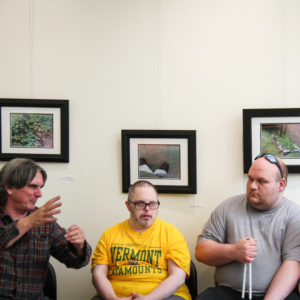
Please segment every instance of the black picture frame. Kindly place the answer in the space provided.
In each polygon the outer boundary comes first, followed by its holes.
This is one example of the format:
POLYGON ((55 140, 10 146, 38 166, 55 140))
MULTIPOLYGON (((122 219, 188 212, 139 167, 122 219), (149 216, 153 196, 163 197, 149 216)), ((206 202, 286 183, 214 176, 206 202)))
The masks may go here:
POLYGON ((36 99, 26 99, 4 98, 0 98, 0 161, 7 161, 13 158, 20 157, 29 158, 39 162, 69 162, 69 100, 36 99), (16 146, 12 147, 11 124, 11 115, 14 114, 40 115, 47 114, 52 115, 53 129, 51 137, 52 147, 21 147, 16 146))
POLYGON ((139 156, 136 149, 142 145, 152 144, 168 146, 178 143, 180 150, 180 172, 185 173, 179 178, 169 180, 165 178, 141 178, 149 181, 154 184, 159 193, 172 193, 193 194, 197 194, 196 165, 196 130, 121 130, 122 147, 122 191, 127 194, 129 186, 136 181, 142 179, 133 174, 140 174, 139 171, 135 171, 139 166, 139 156), (134 156, 134 160, 130 158, 134 156), (133 167, 134 164, 137 167, 133 167))
MULTIPOLYGON (((269 109, 243 109, 243 143, 244 173, 247 173, 255 157, 261 152, 263 152, 261 148, 261 132, 260 127, 264 124, 300 124, 300 108, 273 108, 269 109)), ((291 159, 289 158, 280 157, 284 162, 287 165, 289 173, 300 173, 300 158, 291 159)))

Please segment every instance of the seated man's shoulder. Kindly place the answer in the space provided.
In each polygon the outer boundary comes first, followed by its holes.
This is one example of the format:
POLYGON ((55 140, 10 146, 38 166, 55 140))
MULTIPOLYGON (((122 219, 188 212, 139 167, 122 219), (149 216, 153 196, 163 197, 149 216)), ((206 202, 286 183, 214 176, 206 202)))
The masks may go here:
POLYGON ((126 228, 128 221, 129 220, 126 220, 115 224, 111 226, 106 229, 105 229, 104 233, 109 234, 114 232, 119 231, 123 228, 126 228))
POLYGON ((157 222, 159 226, 165 227, 169 228, 167 227, 175 227, 173 224, 160 218, 157 218, 156 221, 157 222))
POLYGON ((236 207, 245 206, 245 205, 247 202, 247 198, 245 194, 239 194, 227 198, 220 203, 217 207, 217 209, 230 207, 232 209, 236 207))
POLYGON ((283 199, 285 200, 285 203, 293 209, 300 210, 300 205, 297 203, 296 202, 284 197, 283 199))
POLYGON ((295 217, 299 219, 300 221, 300 205, 299 205, 295 202, 286 198, 284 198, 283 206, 285 206, 284 209, 289 216, 291 217, 295 217))
POLYGON ((174 225, 173 224, 161 219, 157 218, 158 223, 162 231, 163 230, 170 232, 180 232, 178 228, 174 225))
POLYGON ((239 203, 247 200, 246 194, 236 194, 238 195, 234 195, 229 197, 224 200, 224 202, 235 203, 239 203))

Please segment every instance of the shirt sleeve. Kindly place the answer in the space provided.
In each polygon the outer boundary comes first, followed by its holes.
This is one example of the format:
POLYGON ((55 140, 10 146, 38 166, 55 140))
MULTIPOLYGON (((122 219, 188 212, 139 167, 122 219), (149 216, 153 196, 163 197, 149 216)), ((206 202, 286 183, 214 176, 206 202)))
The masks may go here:
POLYGON ((93 253, 92 260, 92 270, 96 265, 103 264, 108 265, 109 263, 109 259, 107 253, 107 249, 105 240, 106 238, 106 233, 104 232, 100 238, 100 239, 93 253))
POLYGON ((88 264, 90 259, 92 250, 90 245, 85 241, 84 255, 81 257, 78 256, 75 247, 65 239, 64 235, 66 234, 66 231, 55 222, 53 225, 52 237, 51 252, 50 250, 51 255, 63 263, 69 268, 73 268, 77 269, 82 267, 88 264))
POLYGON ((15 225, 16 225, 16 222, 13 222, 7 225, 4 225, 1 221, 0 226, 0 250, 4 250, 9 242, 18 236, 19 232, 19 231, 15 225))
POLYGON ((183 236, 176 228, 172 226, 172 230, 169 234, 170 237, 172 237, 167 249, 166 258, 167 260, 170 259, 176 263, 189 277, 190 273, 190 265, 191 259, 189 250, 186 242, 183 236))
POLYGON ((212 213, 209 219, 205 224, 203 229, 201 233, 198 237, 197 240, 197 244, 198 244, 206 240, 212 240, 221 243, 225 243, 226 241, 226 220, 224 208, 224 203, 223 203, 215 209, 212 213))
POLYGON ((282 262, 286 261, 291 260, 300 262, 300 211, 297 206, 297 209, 294 209, 293 214, 293 215, 287 223, 286 227, 285 236, 282 249, 282 262))

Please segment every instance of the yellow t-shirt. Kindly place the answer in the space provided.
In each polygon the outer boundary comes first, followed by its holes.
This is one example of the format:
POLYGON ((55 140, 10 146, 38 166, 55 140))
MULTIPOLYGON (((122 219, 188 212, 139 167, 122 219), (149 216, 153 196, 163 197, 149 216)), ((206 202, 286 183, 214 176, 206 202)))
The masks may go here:
MULTIPOLYGON (((104 264, 108 265, 108 277, 117 296, 122 297, 130 296, 133 291, 142 294, 148 294, 160 284, 168 276, 167 265, 167 260, 171 258, 189 277, 190 267, 190 254, 185 240, 181 233, 172 225, 158 218, 149 229, 141 233, 135 232, 130 226, 128 220, 113 226, 105 231, 101 237, 93 254, 92 259, 92 268, 99 264, 104 264)), ((179 296, 187 300, 191 299, 187 286, 184 283, 174 294, 179 296)))

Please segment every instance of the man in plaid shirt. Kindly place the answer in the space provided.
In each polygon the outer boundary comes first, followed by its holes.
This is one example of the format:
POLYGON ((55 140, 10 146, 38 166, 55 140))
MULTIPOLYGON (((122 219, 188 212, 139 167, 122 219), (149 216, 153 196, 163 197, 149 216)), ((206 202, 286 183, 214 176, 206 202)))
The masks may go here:
POLYGON ((46 172, 32 160, 26 159, 12 159, 0 170, 0 299, 43 299, 43 287, 47 271, 50 254, 68 267, 75 268, 80 268, 88 264, 91 253, 91 246, 86 242, 83 230, 78 225, 73 225, 66 230, 59 226, 54 216, 60 212, 61 203, 58 196, 50 200, 38 209, 35 202, 42 196, 41 190, 45 183, 47 176, 46 172))

